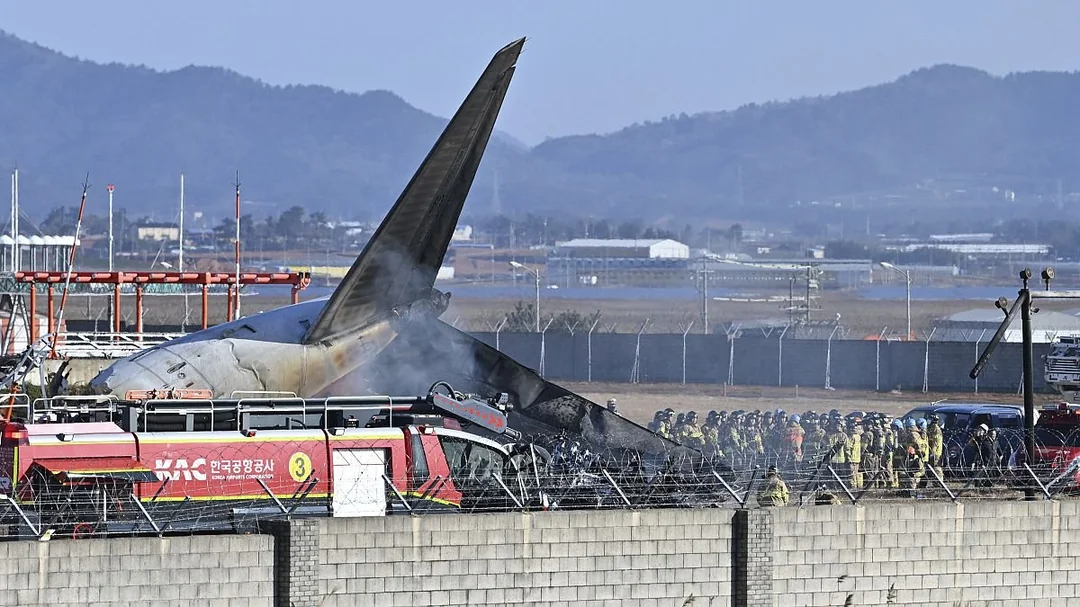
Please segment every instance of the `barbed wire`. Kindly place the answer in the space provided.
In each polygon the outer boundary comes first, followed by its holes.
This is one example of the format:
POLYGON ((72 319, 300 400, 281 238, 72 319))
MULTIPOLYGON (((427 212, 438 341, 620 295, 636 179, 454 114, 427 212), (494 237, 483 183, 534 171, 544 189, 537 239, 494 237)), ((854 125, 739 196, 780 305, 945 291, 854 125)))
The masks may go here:
POLYGON ((240 532, 257 530, 264 522, 302 516, 334 516, 604 509, 685 508, 740 508, 773 505, 796 507, 817 504, 863 503, 872 501, 1022 499, 1029 491, 1048 499, 1064 499, 1080 493, 1080 458, 1067 461, 1068 447, 1080 444, 1080 433, 1041 432, 1037 461, 1030 465, 1023 453, 1022 432, 999 432, 996 448, 988 459, 968 440, 958 437, 946 441, 942 460, 922 461, 915 457, 864 452, 858 466, 840 461, 830 451, 769 449, 725 455, 693 453, 683 449, 650 457, 628 450, 595 450, 579 438, 564 435, 532 437, 511 447, 508 460, 477 454, 452 454, 446 468, 408 476, 401 463, 387 462, 358 475, 334 475, 335 463, 314 458, 301 442, 275 442, 255 457, 235 446, 219 446, 195 461, 153 461, 152 481, 146 471, 108 474, 51 470, 35 463, 0 507, 0 523, 8 525, 9 539, 54 536, 79 538, 118 535, 174 535, 217 531, 240 532), (777 478, 787 486, 783 499, 775 499, 777 478), (775 466, 775 478, 766 472, 775 466))

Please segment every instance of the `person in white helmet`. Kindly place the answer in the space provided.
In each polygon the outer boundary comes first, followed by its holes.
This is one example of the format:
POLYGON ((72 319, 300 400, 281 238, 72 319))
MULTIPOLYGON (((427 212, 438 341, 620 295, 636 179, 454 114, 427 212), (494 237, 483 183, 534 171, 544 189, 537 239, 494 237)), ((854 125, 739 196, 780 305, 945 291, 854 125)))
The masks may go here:
POLYGON ((606 405, 607 410, 613 413, 618 414, 616 399, 614 398, 608 398, 606 405))

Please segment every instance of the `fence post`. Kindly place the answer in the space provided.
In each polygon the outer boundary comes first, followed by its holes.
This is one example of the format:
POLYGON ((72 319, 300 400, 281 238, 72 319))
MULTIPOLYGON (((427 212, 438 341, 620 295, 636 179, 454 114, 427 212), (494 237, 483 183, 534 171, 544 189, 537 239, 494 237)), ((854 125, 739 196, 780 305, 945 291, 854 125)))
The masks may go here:
POLYGON ((541 335, 540 353, 539 372, 540 377, 544 377, 545 371, 546 349, 546 333, 555 318, 551 318, 542 330, 541 335))
MULTIPOLYGON (((986 333, 986 329, 983 329, 980 335, 975 344, 975 363, 977 364, 979 359, 980 353, 980 345, 982 340, 986 333)), ((974 379, 974 393, 977 394, 979 389, 978 386, 978 374, 974 379)))
POLYGON ((875 378, 875 391, 880 391, 880 344, 887 330, 887 326, 885 326, 879 334, 876 344, 875 378))
POLYGON ((592 382, 592 335, 599 321, 598 317, 591 326, 587 336, 587 382, 592 382))
POLYGON ((739 328, 742 325, 732 325, 726 330, 726 334, 729 344, 729 353, 728 376, 726 385, 733 386, 734 384, 734 347, 735 339, 741 335, 739 328))
POLYGON ((831 384, 831 343, 837 331, 840 327, 838 324, 831 333, 827 341, 827 350, 825 374, 825 383, 824 388, 831 391, 833 388, 831 384))
POLYGON ((778 386, 782 386, 782 375, 783 345, 783 339, 787 331, 791 327, 787 324, 778 339, 778 386))
POLYGON ((926 339, 925 343, 924 364, 924 373, 922 391, 924 393, 928 392, 928 364, 929 344, 933 336, 936 331, 936 327, 934 327, 926 339))
POLYGON ((634 361, 630 376, 630 383, 639 383, 640 377, 640 348, 641 336, 649 322, 650 319, 646 318, 637 332, 636 339, 634 361))
POLYGON ((683 332, 682 337, 682 384, 686 384, 686 373, 687 365, 686 361, 687 343, 687 335, 692 328, 695 321, 691 320, 689 324, 683 332))
POLYGON ((505 317, 497 324, 495 332, 496 336, 496 342, 495 346, 496 350, 500 350, 500 334, 508 319, 509 318, 505 317))

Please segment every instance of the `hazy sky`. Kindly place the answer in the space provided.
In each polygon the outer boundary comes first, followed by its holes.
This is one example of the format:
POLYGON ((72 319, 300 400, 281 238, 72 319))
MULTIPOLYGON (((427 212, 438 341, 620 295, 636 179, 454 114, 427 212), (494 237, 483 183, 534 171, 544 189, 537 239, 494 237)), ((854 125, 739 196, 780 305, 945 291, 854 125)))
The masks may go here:
POLYGON ((654 0, 500 1, 224 0, 145 1, 125 0, 4 2, 0 8, 0 28, 65 53, 97 61, 116 61, 172 70, 190 64, 224 66, 274 84, 313 83, 350 91, 391 89, 419 108, 448 117, 493 52, 520 35, 530 37, 498 127, 532 144, 548 136, 616 130, 631 123, 681 112, 730 109, 745 103, 835 92, 889 80, 914 69, 937 63, 958 63, 1001 73, 1024 70, 1074 70, 1080 67, 1080 3, 1065 1, 878 1, 654 0))

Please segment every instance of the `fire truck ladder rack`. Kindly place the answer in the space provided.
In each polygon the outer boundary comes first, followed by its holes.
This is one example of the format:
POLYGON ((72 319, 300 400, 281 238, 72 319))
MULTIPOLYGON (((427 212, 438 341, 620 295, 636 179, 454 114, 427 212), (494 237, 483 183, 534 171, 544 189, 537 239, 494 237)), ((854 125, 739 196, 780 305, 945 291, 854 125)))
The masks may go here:
POLYGON ((82 416, 95 413, 123 415, 129 431, 151 431, 151 419, 157 416, 187 416, 187 430, 194 430, 193 415, 207 415, 209 431, 229 429, 247 430, 252 415, 276 415, 299 414, 301 426, 307 428, 308 414, 319 415, 319 429, 335 432, 345 425, 330 424, 330 413, 371 411, 374 415, 386 411, 386 424, 393 426, 393 414, 441 414, 475 424, 497 434, 509 434, 515 432, 507 427, 506 413, 510 408, 506 403, 505 394, 500 396, 493 405, 454 391, 444 382, 438 382, 427 396, 396 397, 392 396, 349 396, 306 399, 293 396, 231 399, 186 398, 121 401, 112 395, 90 396, 65 396, 37 400, 29 404, 28 421, 39 422, 59 421, 62 416, 82 416), (236 421, 226 424, 227 428, 216 428, 216 420, 220 415, 236 421), (447 386, 448 396, 436 391, 437 386, 447 386))

